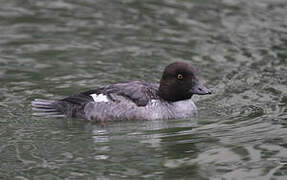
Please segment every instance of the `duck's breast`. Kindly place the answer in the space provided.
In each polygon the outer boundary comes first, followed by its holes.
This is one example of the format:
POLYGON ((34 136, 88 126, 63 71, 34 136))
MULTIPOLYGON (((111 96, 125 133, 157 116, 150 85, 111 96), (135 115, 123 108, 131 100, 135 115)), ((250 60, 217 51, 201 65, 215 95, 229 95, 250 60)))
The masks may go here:
POLYGON ((197 112, 197 108, 193 101, 190 99, 186 100, 173 102, 172 103, 160 100, 152 100, 147 104, 148 105, 143 107, 139 107, 139 111, 143 119, 151 120, 160 119, 169 119, 182 118, 186 118, 194 116, 197 112))

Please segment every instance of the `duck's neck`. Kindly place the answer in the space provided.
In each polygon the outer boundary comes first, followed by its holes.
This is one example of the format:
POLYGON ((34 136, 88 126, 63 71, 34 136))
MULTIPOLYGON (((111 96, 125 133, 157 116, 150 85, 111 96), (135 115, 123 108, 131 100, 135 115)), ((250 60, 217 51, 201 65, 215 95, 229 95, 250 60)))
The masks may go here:
POLYGON ((158 90, 158 95, 163 99, 167 101, 173 102, 189 99, 193 96, 192 95, 188 95, 185 93, 181 92, 176 88, 168 87, 164 85, 161 84, 158 90))

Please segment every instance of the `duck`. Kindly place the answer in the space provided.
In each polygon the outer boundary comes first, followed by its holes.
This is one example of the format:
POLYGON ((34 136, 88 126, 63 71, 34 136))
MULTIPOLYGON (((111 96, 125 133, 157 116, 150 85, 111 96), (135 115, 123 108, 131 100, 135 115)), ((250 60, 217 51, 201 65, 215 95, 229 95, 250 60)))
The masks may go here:
POLYGON ((149 120, 166 119, 187 118, 195 116, 197 113, 197 108, 192 98, 193 95, 204 95, 211 94, 211 90, 202 85, 198 79, 194 68, 190 63, 182 62, 173 62, 165 67, 159 83, 154 83, 142 81, 131 81, 103 86, 98 88, 75 94, 62 99, 54 100, 36 99, 31 102, 34 116, 57 117, 74 117, 93 122, 121 121, 128 120, 149 120))

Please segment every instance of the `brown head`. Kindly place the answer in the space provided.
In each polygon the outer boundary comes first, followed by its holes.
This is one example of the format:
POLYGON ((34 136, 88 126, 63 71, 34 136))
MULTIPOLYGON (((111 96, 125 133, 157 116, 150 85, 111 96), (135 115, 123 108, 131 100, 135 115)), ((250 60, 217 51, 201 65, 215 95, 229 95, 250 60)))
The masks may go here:
POLYGON ((195 74, 195 71, 191 65, 187 63, 181 62, 174 62, 166 67, 163 73, 162 77, 160 81, 159 94, 160 97, 168 101, 173 101, 171 102, 183 100, 191 98, 193 94, 203 95, 210 94, 211 94, 211 91, 205 87, 201 85, 195 74))

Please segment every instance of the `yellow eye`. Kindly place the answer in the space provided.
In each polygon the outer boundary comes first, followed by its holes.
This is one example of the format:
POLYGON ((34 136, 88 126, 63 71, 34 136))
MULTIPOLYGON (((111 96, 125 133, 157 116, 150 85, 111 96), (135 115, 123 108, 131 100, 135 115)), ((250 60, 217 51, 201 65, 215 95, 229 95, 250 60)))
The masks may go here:
POLYGON ((183 75, 182 74, 178 74, 177 77, 178 80, 182 80, 183 79, 183 75))

